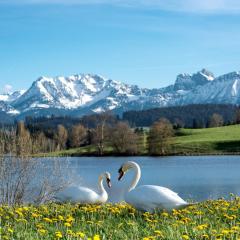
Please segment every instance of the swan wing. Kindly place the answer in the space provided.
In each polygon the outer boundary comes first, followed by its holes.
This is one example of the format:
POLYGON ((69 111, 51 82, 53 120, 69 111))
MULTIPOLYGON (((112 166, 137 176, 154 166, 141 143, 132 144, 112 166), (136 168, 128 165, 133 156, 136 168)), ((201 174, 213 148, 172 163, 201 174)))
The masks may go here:
POLYGON ((178 206, 186 205, 188 203, 178 196, 178 194, 167 188, 159 186, 153 185, 143 185, 136 188, 129 192, 125 195, 125 201, 134 206, 138 209, 151 212, 155 210, 156 209, 161 209, 170 210, 174 208, 178 208, 178 206))
POLYGON ((72 201, 72 200, 77 198, 78 194, 77 195, 78 187, 76 186, 70 186, 66 188, 56 194, 55 197, 57 200, 63 202, 68 201, 72 201))
POLYGON ((67 187, 67 188, 60 192, 56 195, 56 199, 62 202, 67 202, 67 201, 71 202, 86 203, 95 203, 99 197, 99 195, 94 191, 88 188, 84 187, 72 186, 67 187))
POLYGON ((101 194, 99 194, 93 190, 88 188, 83 187, 79 187, 79 195, 78 202, 82 203, 95 204, 100 203, 104 203, 106 202, 108 198, 108 194, 105 192, 104 192, 101 194))
POLYGON ((96 192, 89 188, 83 187, 79 187, 78 190, 79 188, 78 202, 83 203, 97 203, 99 198, 101 197, 96 193, 96 192))

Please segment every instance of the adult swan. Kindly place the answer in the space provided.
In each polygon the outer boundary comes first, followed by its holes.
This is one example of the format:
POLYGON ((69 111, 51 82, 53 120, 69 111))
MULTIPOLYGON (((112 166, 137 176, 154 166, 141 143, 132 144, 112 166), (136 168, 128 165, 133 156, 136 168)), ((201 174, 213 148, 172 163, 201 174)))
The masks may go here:
POLYGON ((108 186, 109 188, 111 187, 110 174, 109 172, 104 172, 106 173, 102 173, 99 177, 98 182, 99 193, 96 192, 88 188, 84 187, 74 186, 70 186, 61 192, 56 195, 56 199, 62 202, 69 202, 87 204, 99 204, 104 203, 108 200, 108 195, 103 185, 103 178, 105 178, 108 186))
POLYGON ((156 210, 161 210, 165 209, 165 210, 169 211, 173 209, 178 209, 183 208, 189 205, 188 203, 178 196, 178 194, 167 188, 155 185, 142 185, 136 188, 135 188, 139 181, 141 176, 141 171, 140 167, 136 162, 128 161, 121 166, 119 170, 119 175, 118 180, 121 180, 124 175, 128 170, 132 169, 135 171, 135 175, 132 181, 127 193, 125 195, 125 201, 137 209, 144 211, 153 212, 156 210))

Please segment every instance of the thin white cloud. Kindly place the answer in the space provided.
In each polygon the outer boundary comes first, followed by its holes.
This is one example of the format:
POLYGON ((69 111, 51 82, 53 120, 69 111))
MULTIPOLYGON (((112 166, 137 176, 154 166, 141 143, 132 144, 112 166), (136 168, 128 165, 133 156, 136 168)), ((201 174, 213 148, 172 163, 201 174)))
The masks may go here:
POLYGON ((12 86, 8 84, 6 84, 3 88, 3 92, 6 93, 10 93, 12 90, 12 86))
POLYGON ((203 13, 225 13, 240 12, 240 0, 0 0, 0 4, 20 4, 18 5, 25 4, 67 4, 71 5, 90 4, 105 4, 112 5, 133 7, 142 8, 142 7, 147 8, 155 8, 164 10, 169 11, 196 12, 203 13))

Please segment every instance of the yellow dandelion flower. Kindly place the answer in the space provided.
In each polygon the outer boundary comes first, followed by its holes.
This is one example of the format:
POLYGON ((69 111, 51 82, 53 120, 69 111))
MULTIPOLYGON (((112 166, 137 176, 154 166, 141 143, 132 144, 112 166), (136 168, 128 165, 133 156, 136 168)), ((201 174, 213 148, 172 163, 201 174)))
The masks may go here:
POLYGON ((170 215, 166 212, 163 212, 161 215, 164 217, 168 217, 170 215))
POLYGON ((53 222, 52 219, 48 218, 43 218, 44 221, 48 223, 52 223, 53 222))
POLYGON ((63 236, 61 232, 60 231, 56 231, 55 233, 55 237, 58 238, 62 238, 63 236))
POLYGON ((25 211, 28 211, 29 209, 29 208, 25 206, 26 207, 23 207, 24 212, 25 211))
POLYGON ((21 217, 23 217, 23 213, 21 211, 17 210, 14 212, 16 213, 21 217))
POLYGON ((41 235, 45 235, 47 232, 47 230, 40 228, 42 229, 38 229, 38 231, 41 235))
POLYGON ((183 236, 182 234, 182 239, 187 240, 189 240, 190 239, 188 235, 184 234, 183 236))
POLYGON ((154 233, 160 236, 162 236, 162 231, 159 230, 155 230, 154 233))
POLYGON ((76 236, 81 237, 79 238, 84 238, 85 236, 85 234, 83 232, 79 231, 77 233, 76 231, 76 236))
POLYGON ((225 235, 229 234, 229 230, 225 229, 224 229, 220 232, 224 235, 225 235))
POLYGON ((66 222, 73 222, 74 220, 74 218, 72 216, 68 216, 66 220, 66 222))
POLYGON ((64 226, 69 227, 71 227, 71 223, 67 222, 66 223, 65 221, 64 226))
POLYGON ((94 235, 93 240, 100 240, 100 236, 98 235, 94 235))
POLYGON ((198 230, 205 230, 203 229, 207 228, 208 225, 206 224, 202 224, 200 225, 199 225, 195 228, 198 230))
POLYGON ((231 229, 235 231, 236 231, 240 230, 240 228, 237 226, 233 226, 231 229))

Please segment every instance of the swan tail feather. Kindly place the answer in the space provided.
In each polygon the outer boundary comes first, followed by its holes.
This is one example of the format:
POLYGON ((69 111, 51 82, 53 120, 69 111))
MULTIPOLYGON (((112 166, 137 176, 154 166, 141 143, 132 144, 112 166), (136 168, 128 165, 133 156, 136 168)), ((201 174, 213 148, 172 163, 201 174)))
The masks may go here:
POLYGON ((182 209, 192 206, 199 204, 197 202, 195 203, 187 203, 179 205, 178 205, 177 209, 181 210, 182 209))

